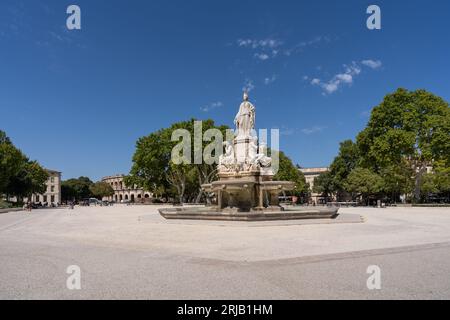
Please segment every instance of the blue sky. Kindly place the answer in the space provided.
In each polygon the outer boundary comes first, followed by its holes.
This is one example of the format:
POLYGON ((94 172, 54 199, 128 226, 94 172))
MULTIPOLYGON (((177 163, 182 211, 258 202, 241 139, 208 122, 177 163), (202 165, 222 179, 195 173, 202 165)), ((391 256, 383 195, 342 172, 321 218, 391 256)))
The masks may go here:
POLYGON ((171 123, 193 117, 201 119, 212 118, 219 124, 231 125, 241 99, 243 86, 250 89, 250 99, 257 108, 256 127, 261 128, 281 128, 280 147, 297 163, 306 167, 328 165, 337 153, 339 141, 354 137, 365 126, 371 108, 379 103, 386 94, 400 87, 411 89, 424 88, 450 101, 450 24, 450 2, 445 0, 423 1, 195 1, 84 1, 2 0, 0 6, 0 126, 25 153, 46 167, 62 171, 64 179, 85 175, 95 180, 114 173, 128 173, 137 139, 171 123), (66 27, 66 7, 71 4, 79 4, 82 14, 82 29, 69 31, 66 27), (382 15, 382 30, 366 29, 366 8, 371 4, 380 5, 382 15))

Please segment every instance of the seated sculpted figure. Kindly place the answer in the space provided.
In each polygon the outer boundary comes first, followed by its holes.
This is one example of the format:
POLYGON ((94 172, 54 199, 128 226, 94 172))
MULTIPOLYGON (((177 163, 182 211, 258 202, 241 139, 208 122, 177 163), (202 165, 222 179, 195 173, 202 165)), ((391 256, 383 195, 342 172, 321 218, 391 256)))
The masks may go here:
POLYGON ((250 163, 262 167, 270 167, 271 165, 272 159, 265 154, 265 150, 266 148, 264 144, 260 144, 259 149, 259 153, 258 151, 257 142, 256 144, 256 139, 250 142, 250 148, 249 152, 250 156, 250 163))
POLYGON ((219 156, 219 170, 222 171, 230 171, 233 169, 235 162, 235 158, 233 146, 229 141, 225 141, 223 144, 225 147, 225 153, 219 156))

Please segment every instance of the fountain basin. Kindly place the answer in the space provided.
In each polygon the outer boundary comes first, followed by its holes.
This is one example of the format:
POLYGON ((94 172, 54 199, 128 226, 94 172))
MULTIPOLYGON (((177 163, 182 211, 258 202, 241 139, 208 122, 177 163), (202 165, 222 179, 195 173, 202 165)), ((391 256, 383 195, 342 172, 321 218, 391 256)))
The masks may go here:
POLYGON ((294 207, 290 208, 284 208, 284 210, 274 211, 256 211, 242 212, 238 211, 232 212, 211 207, 193 207, 191 208, 173 208, 159 209, 159 213, 166 219, 208 220, 217 220, 240 221, 260 221, 283 220, 310 219, 335 219, 338 215, 338 208, 298 208, 294 207))
POLYGON ((291 207, 284 207, 279 205, 278 197, 281 192, 293 190, 295 186, 294 182, 282 181, 262 180, 260 176, 249 176, 238 179, 225 179, 202 185, 204 191, 215 195, 217 202, 215 206, 195 207, 183 207, 159 209, 159 213, 166 219, 212 220, 247 221, 293 220, 298 219, 329 219, 338 217, 338 207, 329 208, 291 207))

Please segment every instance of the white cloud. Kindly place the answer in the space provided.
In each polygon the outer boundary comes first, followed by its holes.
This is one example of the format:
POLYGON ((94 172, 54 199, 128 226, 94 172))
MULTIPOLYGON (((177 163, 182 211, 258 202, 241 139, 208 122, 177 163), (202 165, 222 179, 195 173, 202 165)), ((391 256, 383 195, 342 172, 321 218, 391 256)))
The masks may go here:
POLYGON ((323 131, 326 127, 320 126, 314 126, 310 128, 305 128, 301 130, 301 132, 307 135, 313 134, 316 133, 323 131))
POLYGON ((264 84, 267 85, 271 84, 272 83, 277 79, 276 75, 272 75, 271 77, 266 77, 264 80, 264 84))
POLYGON ((213 102, 205 106, 200 108, 203 112, 209 112, 209 111, 223 106, 223 103, 220 101, 215 101, 217 102, 213 102))
POLYGON ((382 65, 381 61, 364 60, 359 63, 354 61, 349 65, 343 65, 344 68, 344 72, 336 74, 329 80, 325 82, 317 78, 311 79, 311 85, 318 86, 323 89, 324 94, 331 94, 337 91, 342 85, 346 85, 350 86, 353 84, 354 80, 362 71, 361 64, 368 67, 372 69, 377 69, 382 65))
POLYGON ((242 47, 242 46, 246 47, 251 45, 252 44, 252 40, 248 39, 238 39, 237 42, 238 46, 242 47))
POLYGON ((361 61, 362 64, 373 69, 377 69, 381 67, 382 66, 382 62, 379 60, 373 60, 367 59, 369 60, 365 60, 361 61))
POLYGON ((343 74, 338 74, 336 75, 336 79, 342 81, 342 82, 351 84, 353 81, 353 76, 351 74, 345 73, 343 74))
POLYGON ((244 83, 244 85, 242 89, 243 91, 247 92, 251 92, 255 87, 255 85, 254 85, 252 80, 250 79, 246 79, 244 83))
POLYGON ((312 46, 317 45, 324 42, 329 42, 333 40, 330 37, 326 36, 318 36, 306 41, 302 41, 298 43, 294 46, 288 49, 284 50, 284 55, 289 56, 290 56, 295 53, 299 53, 303 51, 306 48, 312 46))
POLYGON ((274 49, 282 45, 282 42, 276 39, 268 38, 266 39, 259 40, 253 39, 239 39, 238 38, 237 43, 239 47, 249 47, 253 49, 262 48, 267 48, 274 49))
POLYGON ((290 56, 293 54, 302 52, 305 48, 319 44, 325 42, 329 42, 333 40, 327 36, 318 36, 309 40, 300 42, 294 45, 288 45, 284 42, 278 39, 273 38, 259 39, 248 39, 250 38, 242 39, 242 38, 237 40, 236 43, 238 47, 245 48, 256 51, 258 52, 252 56, 263 61, 267 60, 270 58, 274 58, 280 55, 290 56))
POLYGON ((268 59, 271 57, 268 54, 264 53, 255 53, 255 55, 254 56, 259 59, 263 61, 268 59))
POLYGON ((298 132, 298 128, 295 128, 284 125, 280 126, 282 127, 275 127, 274 129, 278 130, 280 136, 291 136, 298 132))
POLYGON ((336 81, 333 82, 324 84, 322 85, 323 89, 329 94, 330 94, 338 90, 340 82, 336 81))

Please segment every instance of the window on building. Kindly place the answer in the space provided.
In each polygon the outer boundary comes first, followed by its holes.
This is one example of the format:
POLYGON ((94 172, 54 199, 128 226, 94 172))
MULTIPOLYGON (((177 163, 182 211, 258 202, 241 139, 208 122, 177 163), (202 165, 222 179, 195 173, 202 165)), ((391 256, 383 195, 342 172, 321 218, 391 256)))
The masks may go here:
POLYGON ((35 202, 40 202, 40 196, 38 195, 36 195, 35 198, 36 199, 35 202))
POLYGON ((55 188, 54 186, 51 186, 51 192, 54 192, 55 188))
POLYGON ((55 196, 53 195, 51 195, 51 203, 54 203, 55 199, 55 196))
POLYGON ((54 177, 51 177, 50 179, 51 183, 54 183, 54 177))
POLYGON ((43 202, 47 202, 47 197, 45 194, 43 197, 43 202))

